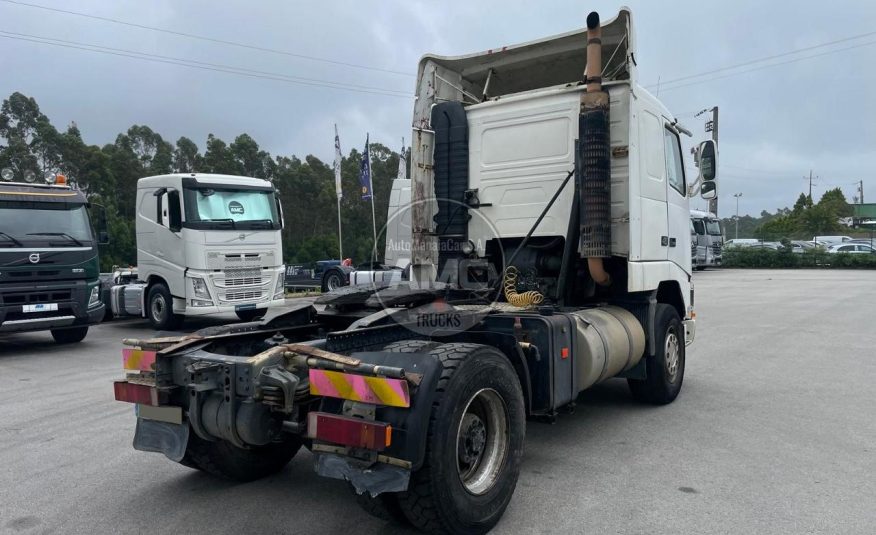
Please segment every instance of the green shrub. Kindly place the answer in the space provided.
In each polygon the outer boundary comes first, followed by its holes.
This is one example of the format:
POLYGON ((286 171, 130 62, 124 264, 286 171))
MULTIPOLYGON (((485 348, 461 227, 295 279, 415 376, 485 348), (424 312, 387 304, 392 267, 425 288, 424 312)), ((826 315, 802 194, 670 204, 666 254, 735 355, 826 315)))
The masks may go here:
POLYGON ((722 266, 736 268, 776 268, 780 269, 813 268, 868 269, 876 269, 876 254, 829 253, 822 251, 806 251, 802 253, 793 253, 788 250, 778 250, 747 248, 737 248, 723 251, 722 266))

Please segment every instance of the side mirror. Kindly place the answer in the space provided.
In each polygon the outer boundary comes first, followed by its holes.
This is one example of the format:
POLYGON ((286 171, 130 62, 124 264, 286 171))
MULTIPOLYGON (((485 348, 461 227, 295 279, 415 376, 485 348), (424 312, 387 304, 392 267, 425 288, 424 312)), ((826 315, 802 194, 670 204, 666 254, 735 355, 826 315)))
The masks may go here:
POLYGON ((179 192, 175 190, 172 190, 167 193, 168 213, 168 228, 174 232, 179 232, 182 227, 182 217, 179 192))
POLYGON ((698 158, 700 174, 701 178, 705 181, 710 181, 715 180, 717 167, 717 148, 716 143, 712 140, 707 140, 700 143, 698 150, 698 158))
POLYGON ((109 244, 109 238, 105 207, 97 204, 91 204, 90 209, 92 216, 94 229, 97 234, 97 241, 98 245, 105 245, 109 244))
POLYGON ((708 200, 713 199, 717 197, 717 187, 715 182, 709 181, 705 181, 700 186, 700 194, 702 198, 708 200))
POLYGON ((275 201, 278 215, 280 222, 281 229, 285 228, 284 215, 281 202, 278 195, 275 194, 275 201))

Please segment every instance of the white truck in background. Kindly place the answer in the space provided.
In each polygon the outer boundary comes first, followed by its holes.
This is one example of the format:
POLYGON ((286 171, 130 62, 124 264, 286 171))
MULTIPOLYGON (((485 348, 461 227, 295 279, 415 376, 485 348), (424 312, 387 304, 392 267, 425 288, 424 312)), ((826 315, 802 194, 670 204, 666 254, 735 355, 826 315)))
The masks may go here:
POLYGON ((408 279, 412 233, 411 228, 411 179, 398 178, 393 180, 387 212, 387 222, 383 232, 385 236, 385 245, 383 262, 374 261, 362 264, 357 267, 338 265, 331 266, 322 272, 320 283, 322 292, 332 291, 342 286, 381 283, 393 284, 408 279))
POLYGON ((263 316, 267 308, 284 304, 284 268, 282 260, 281 230, 283 225, 282 211, 274 186, 266 180, 226 175, 189 173, 146 177, 138 180, 136 200, 137 283, 124 282, 113 286, 110 291, 110 303, 114 316, 146 316, 156 330, 172 330, 179 327, 185 317, 234 312, 244 322, 263 316))
MULTIPOLYGON (((696 251, 696 270, 703 270, 707 267, 716 267, 720 266, 722 262, 723 236, 720 220, 713 214, 708 212, 691 209, 690 214, 691 221, 693 225, 697 243, 696 251)), ((692 240, 694 236, 692 233, 692 240)))

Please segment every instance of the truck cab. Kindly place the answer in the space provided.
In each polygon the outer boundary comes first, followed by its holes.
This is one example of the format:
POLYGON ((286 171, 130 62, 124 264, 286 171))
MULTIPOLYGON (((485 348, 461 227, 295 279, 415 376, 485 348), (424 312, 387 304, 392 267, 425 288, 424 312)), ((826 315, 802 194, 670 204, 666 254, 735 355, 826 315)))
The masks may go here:
POLYGON ((91 207, 97 216, 97 231, 93 228, 89 215, 89 203, 83 193, 67 184, 64 175, 46 174, 46 184, 27 182, 11 182, 15 174, 4 169, 4 181, 0 181, 0 334, 14 332, 49 330, 58 343, 78 342, 85 338, 89 326, 100 322, 105 314, 100 292, 98 244, 107 242, 104 214, 100 207, 91 207))
POLYGON ((714 214, 698 210, 690 209, 690 216, 696 236, 697 248, 697 269, 702 270, 708 267, 720 266, 722 262, 723 238, 722 228, 718 219, 714 214))
POLYGON ((281 238, 282 214, 275 189, 269 181, 254 178, 223 175, 189 173, 141 178, 137 183, 136 210, 137 260, 140 279, 146 283, 142 296, 142 310, 156 329, 171 329, 177 327, 184 316, 198 316, 228 312, 236 313, 242 320, 251 320, 264 314, 267 308, 283 304, 284 294, 281 238))

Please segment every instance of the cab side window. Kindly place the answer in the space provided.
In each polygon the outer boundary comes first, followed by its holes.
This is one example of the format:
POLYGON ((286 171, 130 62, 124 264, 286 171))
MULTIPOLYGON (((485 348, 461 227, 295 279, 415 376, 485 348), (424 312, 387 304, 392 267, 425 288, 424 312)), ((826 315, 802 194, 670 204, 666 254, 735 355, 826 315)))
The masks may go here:
POLYGON ((666 170, 669 183, 677 192, 683 196, 685 195, 685 182, 684 169, 681 152, 680 141, 676 133, 672 131, 668 128, 664 128, 664 137, 666 170))

